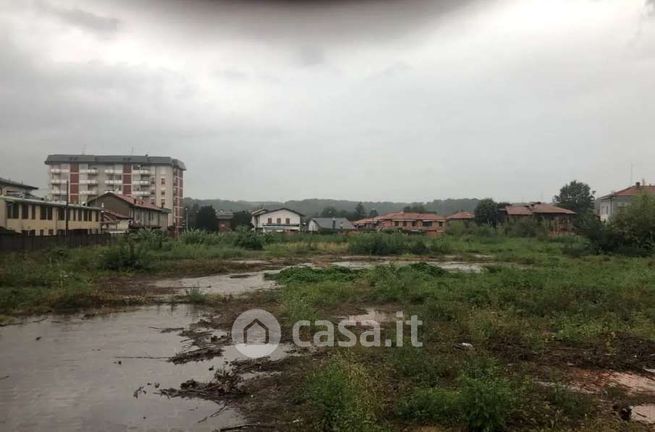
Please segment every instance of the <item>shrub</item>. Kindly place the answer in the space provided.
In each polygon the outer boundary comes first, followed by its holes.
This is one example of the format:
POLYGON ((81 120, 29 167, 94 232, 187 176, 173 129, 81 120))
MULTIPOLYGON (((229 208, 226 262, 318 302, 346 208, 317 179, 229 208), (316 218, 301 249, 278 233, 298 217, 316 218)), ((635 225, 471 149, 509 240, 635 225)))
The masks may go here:
POLYGON ((400 417, 410 421, 427 422, 435 422, 446 425, 451 425, 459 423, 463 417, 461 410, 461 404, 459 392, 450 389, 434 388, 420 388, 415 390, 408 396, 400 400, 397 411, 400 417))
POLYGON ((579 230, 590 242, 595 252, 614 253, 631 256, 646 256, 655 252, 655 197, 645 193, 634 198, 633 203, 622 209, 614 219, 608 224, 604 224, 595 218, 587 218, 580 225, 579 230))
POLYGON ((509 417, 513 414, 515 404, 514 391, 509 382, 505 378, 489 377, 472 377, 464 375, 460 379, 461 388, 460 397, 461 408, 466 422, 470 431, 475 432, 493 432, 503 430, 509 417))
POLYGON ((387 255, 396 255, 401 254, 406 251, 405 243, 407 238, 401 234, 369 233, 371 234, 360 234, 352 237, 349 243, 349 248, 350 252, 355 254, 376 255, 382 256, 387 255))
POLYGON ((234 240, 234 245, 245 249, 254 250, 263 250, 264 242, 263 238, 256 233, 244 227, 240 227, 236 232, 236 236, 234 240))
POLYGON ((380 430, 376 423, 376 417, 381 405, 380 401, 376 398, 377 393, 372 385, 375 381, 364 367, 343 356, 338 356, 329 360, 327 364, 309 377, 307 384, 307 393, 309 401, 317 413, 318 417, 317 421, 319 429, 325 431, 345 431, 362 432, 380 430))
POLYGON ((100 268, 107 270, 144 270, 152 267, 152 260, 146 244, 137 243, 129 237, 121 240, 118 244, 109 247, 101 253, 100 260, 100 268))
POLYGON ((545 223, 539 221, 533 218, 525 218, 515 221, 506 223, 503 227, 503 230, 506 235, 516 237, 546 237, 548 233, 548 229, 545 223))

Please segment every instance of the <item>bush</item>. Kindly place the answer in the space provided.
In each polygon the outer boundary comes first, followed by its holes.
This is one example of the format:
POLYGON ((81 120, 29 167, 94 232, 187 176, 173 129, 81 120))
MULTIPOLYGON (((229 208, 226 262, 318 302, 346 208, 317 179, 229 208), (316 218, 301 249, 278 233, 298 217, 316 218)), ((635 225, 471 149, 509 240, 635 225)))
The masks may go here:
POLYGON ((406 238, 401 234, 369 233, 356 235, 352 237, 349 243, 349 249, 352 254, 377 255, 381 256, 402 254, 406 250, 405 246, 406 238))
POLYGON ((461 391, 460 396, 460 401, 465 420, 471 432, 493 432, 503 430, 508 419, 514 411, 514 392, 510 384, 506 379, 493 377, 476 377, 462 376, 460 380, 461 391))
POLYGON ((132 239, 128 237, 121 240, 118 244, 109 247, 100 255, 100 268, 107 270, 115 270, 119 271, 128 270, 144 270, 152 267, 152 260, 146 244, 137 243, 132 239))
POLYGON ((323 367, 309 377, 307 384, 307 394, 310 402, 317 413, 318 429, 325 431, 345 431, 362 432, 380 430, 376 423, 376 417, 381 405, 376 392, 372 385, 375 381, 364 367, 345 357, 339 356, 332 359, 323 367))
POLYGON ((234 244, 235 246, 250 250, 262 250, 264 245, 264 241, 261 236, 245 227, 240 227, 236 232, 236 236, 234 240, 234 244))
POLYGON ((646 256, 655 252, 655 197, 645 193, 633 199, 632 204, 624 208, 609 224, 605 224, 594 218, 586 218, 579 226, 579 232, 590 241, 592 247, 596 252, 615 253, 630 256, 646 256))
POLYGON ((405 420, 423 422, 435 422, 440 424, 449 425, 460 423, 463 416, 461 409, 460 396, 458 392, 453 390, 437 388, 419 388, 408 396, 400 400, 397 411, 399 416, 405 420))
POLYGON ((506 235, 514 237, 546 237, 549 231, 545 223, 540 222, 533 218, 524 218, 513 222, 509 222, 503 225, 503 230, 506 235))

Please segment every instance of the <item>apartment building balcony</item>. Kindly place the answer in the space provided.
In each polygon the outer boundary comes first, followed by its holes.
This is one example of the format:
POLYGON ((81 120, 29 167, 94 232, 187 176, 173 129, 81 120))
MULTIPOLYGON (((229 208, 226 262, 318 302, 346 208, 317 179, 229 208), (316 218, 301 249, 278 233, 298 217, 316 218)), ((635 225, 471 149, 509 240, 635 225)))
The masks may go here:
POLYGON ((50 190, 50 193, 53 195, 66 195, 67 193, 67 191, 66 190, 53 188, 53 189, 50 190))
POLYGON ((151 192, 149 191, 132 191, 132 195, 135 196, 150 196, 151 194, 151 192))
POLYGON ((53 184, 66 184, 67 182, 67 180, 61 179, 51 179, 50 183, 53 184))
POLYGON ((49 171, 53 174, 68 174, 70 170, 66 169, 53 168, 49 171))
POLYGON ((88 179, 84 180, 80 180, 80 184, 93 185, 97 185, 98 183, 98 181, 94 179, 88 179))
POLYGON ((105 184, 108 185, 122 185, 122 180, 105 180, 105 184))
POLYGON ((132 171, 133 174, 142 175, 150 175, 150 170, 144 169, 136 169, 132 171))
POLYGON ((78 193, 81 195, 87 195, 85 196, 93 195, 97 195, 98 193, 98 191, 96 190, 83 190, 78 193))
POLYGON ((150 181, 146 180, 136 180, 131 183, 134 185, 145 185, 147 186, 151 184, 150 181))
POLYGON ((82 174, 92 175, 96 175, 98 174, 98 170, 96 169, 81 169, 80 172, 82 174))
POLYGON ((105 171, 104 169, 105 174, 116 175, 122 175, 123 173, 123 171, 121 170, 110 169, 106 169, 105 171))

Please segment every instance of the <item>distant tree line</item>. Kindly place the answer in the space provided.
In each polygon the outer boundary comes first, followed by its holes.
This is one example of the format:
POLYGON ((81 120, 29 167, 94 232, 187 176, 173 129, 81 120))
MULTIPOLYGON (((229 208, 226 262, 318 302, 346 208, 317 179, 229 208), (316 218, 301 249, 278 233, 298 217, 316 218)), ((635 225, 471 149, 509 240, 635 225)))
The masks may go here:
MULTIPOLYGON (((210 205, 201 206, 194 202, 191 206, 185 207, 185 216, 187 225, 187 229, 197 229, 209 232, 213 232, 218 231, 218 220, 217 213, 214 207, 210 205)), ((232 230, 236 230, 239 227, 251 227, 251 215, 249 211, 240 210, 240 211, 233 212, 233 217, 230 222, 230 226, 232 230)))

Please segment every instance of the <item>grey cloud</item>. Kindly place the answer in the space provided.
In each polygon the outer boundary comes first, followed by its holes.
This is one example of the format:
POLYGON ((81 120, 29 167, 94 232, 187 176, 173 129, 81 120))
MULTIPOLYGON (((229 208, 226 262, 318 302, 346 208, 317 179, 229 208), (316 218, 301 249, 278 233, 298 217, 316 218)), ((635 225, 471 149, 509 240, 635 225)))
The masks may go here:
POLYGON ((68 8, 59 6, 43 0, 36 3, 38 9, 44 13, 54 16, 64 23, 92 32, 99 34, 111 34, 117 32, 121 21, 117 18, 101 16, 85 10, 77 8, 68 8))
POLYGON ((325 55, 323 49, 317 46, 307 45, 300 48, 299 58, 301 65, 306 66, 313 66, 318 65, 324 63, 325 59, 325 55))

